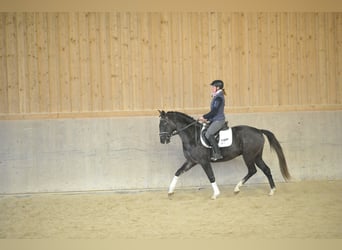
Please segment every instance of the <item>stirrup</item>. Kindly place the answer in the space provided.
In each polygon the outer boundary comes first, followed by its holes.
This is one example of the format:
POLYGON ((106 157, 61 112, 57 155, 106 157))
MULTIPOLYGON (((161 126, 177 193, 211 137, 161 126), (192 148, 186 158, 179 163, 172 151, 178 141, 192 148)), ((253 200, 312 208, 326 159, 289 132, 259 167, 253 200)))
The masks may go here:
POLYGON ((216 161, 221 159, 224 157, 220 154, 215 153, 211 156, 211 160, 214 161, 216 161))

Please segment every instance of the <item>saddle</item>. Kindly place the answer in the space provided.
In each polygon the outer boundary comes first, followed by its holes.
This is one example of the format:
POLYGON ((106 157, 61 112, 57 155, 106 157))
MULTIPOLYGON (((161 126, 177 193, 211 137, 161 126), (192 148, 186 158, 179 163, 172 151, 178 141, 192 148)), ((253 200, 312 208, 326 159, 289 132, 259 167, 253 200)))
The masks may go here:
MULTIPOLYGON (((233 139, 232 133, 232 129, 228 127, 228 122, 226 121, 222 128, 215 134, 215 138, 218 143, 218 145, 221 149, 223 147, 227 147, 231 146, 233 139)), ((202 144, 204 147, 211 148, 210 142, 208 140, 205 136, 205 134, 209 126, 208 124, 204 123, 203 123, 201 131, 200 139, 202 144)))

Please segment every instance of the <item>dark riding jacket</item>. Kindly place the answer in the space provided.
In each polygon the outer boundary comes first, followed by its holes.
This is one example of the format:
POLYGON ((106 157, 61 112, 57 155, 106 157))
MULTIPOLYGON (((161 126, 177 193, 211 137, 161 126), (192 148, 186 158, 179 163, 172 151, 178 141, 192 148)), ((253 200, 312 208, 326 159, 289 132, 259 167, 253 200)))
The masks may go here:
POLYGON ((219 90, 216 94, 212 99, 210 107, 210 112, 209 112, 206 114, 202 117, 211 122, 216 121, 220 121, 225 120, 224 110, 225 102, 224 94, 222 90, 219 90))

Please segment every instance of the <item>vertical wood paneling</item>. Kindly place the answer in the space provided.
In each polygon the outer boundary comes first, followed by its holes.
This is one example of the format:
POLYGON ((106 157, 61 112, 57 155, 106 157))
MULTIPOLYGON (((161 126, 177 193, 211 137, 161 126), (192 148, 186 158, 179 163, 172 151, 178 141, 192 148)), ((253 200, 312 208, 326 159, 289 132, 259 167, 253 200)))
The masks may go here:
POLYGON ((70 53, 69 32, 69 14, 63 13, 58 15, 58 26, 57 28, 59 32, 59 72, 59 76, 60 100, 59 98, 60 106, 60 112, 72 112, 71 105, 71 94, 70 71, 70 53))
POLYGON ((279 14, 277 13, 270 13, 269 16, 270 21, 269 22, 269 35, 270 39, 269 50, 268 54, 270 62, 269 69, 270 70, 269 75, 269 83, 271 91, 270 96, 271 94, 271 98, 270 102, 272 106, 275 106, 279 104, 279 64, 280 60, 279 55, 280 55, 279 26, 279 14))
POLYGON ((232 106, 239 106, 241 93, 240 92, 240 83, 241 85, 239 78, 241 64, 240 63, 241 44, 240 41, 239 32, 241 28, 240 17, 241 13, 233 13, 232 18, 232 34, 234 34, 232 37, 232 82, 230 96, 229 96, 232 101, 232 106))
POLYGON ((49 92, 48 94, 50 98, 50 112, 55 113, 59 112, 61 110, 60 97, 60 92, 59 63, 59 46, 58 23, 58 18, 57 14, 49 13, 47 23, 48 21, 48 29, 47 27, 48 33, 48 73, 49 92))
POLYGON ((115 110, 122 110, 123 108, 122 88, 123 82, 122 84, 121 69, 122 65, 121 61, 120 46, 121 37, 120 32, 120 13, 110 13, 110 40, 111 68, 111 79, 112 93, 113 103, 112 108, 115 110))
POLYGON ((281 13, 280 16, 279 32, 280 39, 279 44, 280 48, 279 49, 279 62, 284 62, 279 64, 278 68, 279 72, 279 77, 278 81, 279 85, 279 106, 286 106, 290 104, 289 89, 290 84, 288 71, 290 70, 289 55, 289 42, 290 38, 289 23, 289 18, 288 13, 281 13))
POLYGON ((112 110, 112 105, 113 101, 112 96, 112 86, 110 76, 110 55, 109 28, 109 13, 104 13, 106 14, 100 15, 100 25, 99 23, 100 31, 100 55, 101 59, 100 60, 101 72, 102 94, 101 94, 103 102, 102 104, 103 108, 102 111, 108 111, 112 110))
POLYGON ((336 58, 336 81, 338 90, 337 91, 337 102, 338 104, 342 104, 342 15, 337 13, 334 13, 335 22, 336 40, 335 44, 336 58))
POLYGON ((174 99, 173 105, 175 109, 180 109, 184 107, 183 98, 183 85, 185 84, 183 81, 182 53, 182 48, 180 45, 182 40, 181 25, 181 13, 171 13, 171 32, 170 36, 171 41, 172 63, 172 71, 171 78, 174 83, 174 87, 170 93, 170 95, 179 97, 174 99))
POLYGON ((299 104, 298 99, 299 99, 298 94, 298 87, 297 89, 299 79, 298 74, 299 76, 299 63, 298 54, 300 53, 298 43, 298 31, 297 24, 298 26, 297 18, 297 14, 295 13, 289 13, 289 29, 288 48, 289 58, 288 56, 289 70, 288 72, 289 76, 288 80, 289 82, 289 103, 293 105, 297 105, 299 104))
POLYGON ((70 13, 69 24, 69 40, 70 48, 69 46, 70 68, 70 87, 71 103, 70 101, 71 107, 71 112, 81 112, 81 98, 80 94, 81 92, 80 85, 81 87, 80 80, 80 40, 79 35, 78 14, 74 13, 70 13))
POLYGON ((8 109, 9 113, 15 113, 19 112, 19 92, 18 83, 19 81, 17 71, 18 73, 17 49, 17 43, 16 20, 16 15, 13 13, 9 13, 6 17, 6 48, 7 66, 6 64, 7 74, 7 79, 8 109))
POLYGON ((228 93, 227 100, 227 112, 234 110, 295 110, 307 107, 314 109, 329 107, 340 107, 342 100, 342 30, 342 13, 286 13, 162 12, 132 12, 88 13, 0 13, 0 116, 23 115, 28 117, 32 115, 97 114, 108 112, 132 112, 151 113, 158 109, 197 110, 208 110, 210 99, 210 89, 207 85, 214 79, 223 79, 228 93))
POLYGON ((25 14, 21 13, 17 13, 17 23, 16 27, 17 31, 17 51, 18 69, 17 73, 18 75, 18 79, 19 97, 18 95, 19 101, 19 107, 20 113, 28 113, 27 109, 29 106, 27 101, 29 100, 27 97, 26 92, 28 88, 27 87, 28 83, 27 78, 28 71, 27 73, 26 53, 27 55, 26 48, 26 39, 25 14))
POLYGON ((259 105, 259 88, 260 90, 259 81, 259 68, 258 66, 260 62, 260 54, 258 50, 258 21, 257 23, 258 17, 258 13, 249 13, 248 16, 248 53, 248 63, 249 67, 248 74, 248 83, 249 101, 249 105, 253 106, 259 105))
MULTIPOLYGON (((140 93, 136 93, 141 97, 142 104, 141 109, 146 110, 153 109, 153 97, 151 97, 151 93, 153 93, 152 71, 152 67, 151 52, 152 51, 151 44, 151 39, 150 28, 151 22, 150 15, 146 13, 139 13, 140 19, 138 23, 139 24, 141 44, 140 43, 141 55, 141 82, 137 83, 140 85, 139 89, 140 93)), ((173 75, 169 76, 173 79, 174 77, 173 75)), ((173 95, 173 92, 169 93, 173 95)))
POLYGON ((172 55, 170 49, 171 44, 170 37, 170 16, 166 13, 162 13, 160 17, 160 44, 161 70, 161 82, 162 90, 161 94, 162 98, 162 105, 166 104, 174 106, 173 100, 174 98, 172 94, 172 90, 174 87, 172 82, 171 73, 171 69, 172 55))
MULTIPOLYGON (((222 19, 222 52, 223 60, 222 69, 223 67, 222 80, 224 81, 225 85, 225 89, 227 94, 226 101, 226 107, 230 108, 231 107, 233 106, 232 98, 233 88, 233 83, 234 85, 232 73, 233 69, 232 65, 236 62, 233 62, 232 57, 233 52, 232 51, 232 14, 230 13, 224 13, 222 19)), ((210 80, 207 76, 207 79, 206 77, 207 83, 211 81, 210 80)))
POLYGON ((92 111, 101 111, 102 109, 101 87, 100 64, 99 41, 99 23, 98 19, 99 13, 89 13, 89 48, 90 54, 89 52, 90 62, 90 77, 91 95, 92 111))
MULTIPOLYGON (((199 107, 207 107, 210 102, 210 96, 211 92, 209 84, 211 79, 212 79, 209 74, 210 70, 211 61, 209 56, 211 52, 209 36, 209 25, 210 13, 199 13, 199 20, 200 24, 199 29, 200 35, 199 33, 200 45, 199 43, 200 49, 200 54, 199 59, 200 69, 199 90, 197 94, 196 98, 200 100, 199 107)), ((223 79, 227 77, 222 76, 223 79)))
POLYGON ((327 48, 328 58, 327 62, 328 68, 328 79, 327 79, 329 83, 328 93, 328 103, 337 103, 337 92, 338 94, 337 88, 338 84, 342 84, 336 81, 336 72, 335 68, 336 64, 336 52, 334 44, 335 44, 337 40, 336 37, 336 32, 335 27, 336 27, 334 15, 327 15, 326 23, 327 37, 326 36, 327 42, 327 48))
POLYGON ((49 87, 50 89, 49 82, 49 69, 48 64, 49 66, 48 51, 48 32, 47 13, 37 13, 37 45, 38 49, 37 53, 38 59, 38 73, 39 95, 39 112, 50 112, 50 99, 49 92, 50 94, 49 87))
POLYGON ((1 26, 0 35, 0 68, 1 66, 0 75, 0 112, 3 113, 9 113, 8 106, 8 90, 7 83, 8 85, 7 74, 7 62, 6 41, 6 15, 4 15, 6 14, 0 15, 0 28, 1 26))
POLYGON ((27 61, 28 69, 27 67, 28 73, 28 82, 29 84, 27 93, 28 95, 29 104, 28 113, 39 113, 39 95, 38 72, 38 60, 37 49, 38 51, 37 42, 37 37, 36 14, 32 13, 28 13, 26 16, 27 32, 26 43, 27 41, 27 61))
POLYGON ((327 13, 318 13, 318 18, 317 23, 318 21, 317 29, 319 35, 318 38, 318 43, 317 47, 318 53, 318 71, 319 89, 318 93, 317 93, 319 97, 318 103, 325 104, 329 103, 328 102, 328 93, 327 95, 328 87, 328 80, 327 75, 328 71, 327 58, 327 45, 326 38, 327 36, 326 31, 327 33, 325 26, 327 13))
POLYGON ((191 38, 192 32, 190 19, 190 15, 186 13, 182 13, 181 16, 181 43, 182 49, 181 56, 183 69, 183 73, 182 77, 183 85, 182 87, 183 91, 182 95, 184 108, 189 108, 193 107, 193 88, 192 67, 192 63, 191 42, 192 42, 191 38))

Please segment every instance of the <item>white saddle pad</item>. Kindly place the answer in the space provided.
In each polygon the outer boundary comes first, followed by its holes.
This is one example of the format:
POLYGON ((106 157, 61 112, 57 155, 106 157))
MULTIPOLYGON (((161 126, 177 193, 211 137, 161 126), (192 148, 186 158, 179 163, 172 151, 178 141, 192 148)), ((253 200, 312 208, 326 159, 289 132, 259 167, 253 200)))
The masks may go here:
POLYGON ((219 133, 219 144, 218 142, 219 147, 227 147, 231 146, 233 138, 232 135, 232 129, 230 128, 227 130, 221 130, 219 133))

